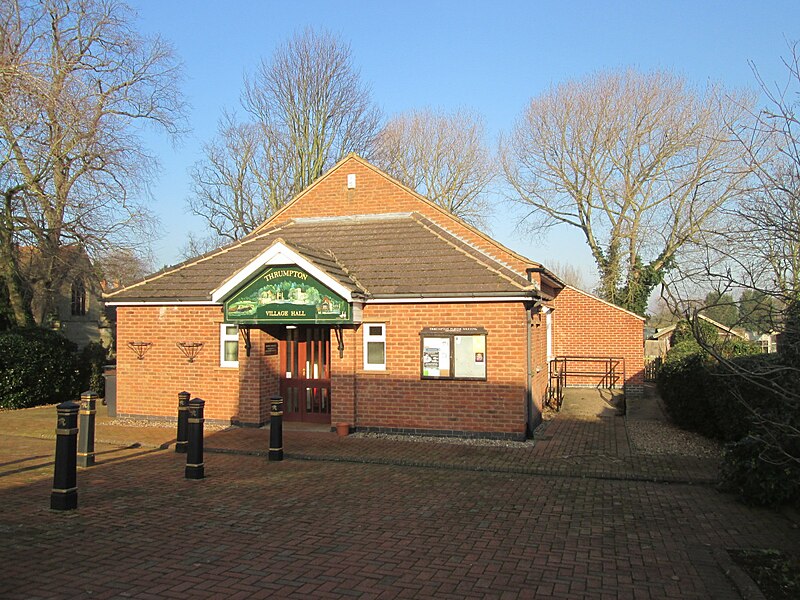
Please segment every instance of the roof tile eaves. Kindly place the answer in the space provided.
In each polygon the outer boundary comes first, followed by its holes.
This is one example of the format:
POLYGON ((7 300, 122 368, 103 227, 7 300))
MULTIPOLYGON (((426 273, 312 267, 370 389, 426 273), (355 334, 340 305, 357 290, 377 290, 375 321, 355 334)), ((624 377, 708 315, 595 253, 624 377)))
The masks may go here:
POLYGON ((171 267, 167 267, 153 274, 120 289, 112 292, 103 294, 104 299, 108 299, 112 300, 118 296, 122 296, 125 291, 132 289, 137 288, 163 278, 168 275, 174 274, 217 257, 274 234, 282 228, 291 225, 292 221, 288 221, 282 224, 279 224, 270 230, 247 236, 228 245, 206 253, 198 257, 194 257, 171 267))
POLYGON ((460 252, 521 290, 526 291, 533 288, 533 284, 527 285, 514 280, 522 277, 505 264, 470 244, 458 236, 450 232, 440 225, 432 221, 423 215, 415 213, 412 217, 423 227, 460 252), (447 234, 474 252, 478 253, 487 260, 482 260, 475 256, 441 234, 435 230, 437 229, 447 234), (494 267, 487 261, 495 262, 500 268, 494 267), (509 271, 513 277, 503 273, 503 270, 509 271))

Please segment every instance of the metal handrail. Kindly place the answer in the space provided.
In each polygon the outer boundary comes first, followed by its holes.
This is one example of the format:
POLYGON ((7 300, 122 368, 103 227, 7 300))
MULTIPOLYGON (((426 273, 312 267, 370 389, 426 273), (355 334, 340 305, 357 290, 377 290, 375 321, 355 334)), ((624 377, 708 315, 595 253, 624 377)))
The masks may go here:
POLYGON ((621 378, 623 389, 626 381, 625 361, 624 357, 580 356, 558 356, 550 360, 550 383, 548 397, 549 404, 558 411, 563 401, 564 388, 567 386, 569 377, 581 376, 586 377, 601 377, 597 387, 614 389, 620 381, 618 370, 621 364, 622 370, 621 378), (602 363, 602 370, 581 370, 571 369, 567 366, 571 363, 602 363))

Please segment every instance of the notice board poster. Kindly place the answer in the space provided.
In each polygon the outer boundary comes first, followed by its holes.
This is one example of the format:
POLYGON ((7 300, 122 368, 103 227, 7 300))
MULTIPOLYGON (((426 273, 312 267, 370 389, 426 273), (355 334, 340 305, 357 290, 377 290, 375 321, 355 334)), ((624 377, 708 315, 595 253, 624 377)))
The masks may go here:
POLYGON ((486 363, 485 359, 486 345, 486 337, 481 335, 477 336, 473 335, 462 336, 454 335, 455 349, 454 355, 455 361, 455 376, 461 378, 471 378, 486 379, 486 363))
POLYGON ((450 337, 423 337, 422 368, 423 376, 428 377, 450 377, 450 358, 451 354, 450 341, 450 337))

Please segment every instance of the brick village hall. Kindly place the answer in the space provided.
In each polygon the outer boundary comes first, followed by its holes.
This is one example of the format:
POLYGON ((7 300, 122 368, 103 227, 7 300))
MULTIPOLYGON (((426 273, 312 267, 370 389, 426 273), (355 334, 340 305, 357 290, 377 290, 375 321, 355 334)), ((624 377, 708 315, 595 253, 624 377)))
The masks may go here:
POLYGON ((580 358, 568 385, 616 384, 629 396, 643 393, 643 318, 565 284, 545 267, 516 253, 401 184, 356 155, 350 154, 245 238, 152 275, 105 296, 108 304, 117 307, 117 410, 120 415, 175 418, 179 391, 204 399, 206 419, 256 426, 268 421, 271 396, 284 397, 284 419, 331 424, 346 423, 355 431, 406 432, 522 439, 540 422, 543 403, 564 358, 580 358))

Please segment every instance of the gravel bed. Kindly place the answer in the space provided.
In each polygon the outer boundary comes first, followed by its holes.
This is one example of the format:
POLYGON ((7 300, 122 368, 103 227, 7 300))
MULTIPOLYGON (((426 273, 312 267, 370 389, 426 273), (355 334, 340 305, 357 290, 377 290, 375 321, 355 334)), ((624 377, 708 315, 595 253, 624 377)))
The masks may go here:
MULTIPOLYGON (((641 455, 667 455, 717 458, 721 457, 721 445, 717 442, 705 438, 697 434, 683 430, 663 421, 625 419, 631 445, 641 455)), ((534 440, 519 441, 477 438, 370 433, 361 432, 350 434, 351 438, 374 439, 485 447, 528 448, 534 444, 534 440)), ((107 425, 116 426, 154 428, 175 428, 175 421, 125 418, 118 418, 107 422, 107 425)), ((204 429, 210 431, 219 431, 230 429, 230 425, 205 422, 204 429)), ((545 429, 553 414, 547 414, 537 432, 545 429)))
POLYGON ((721 444, 695 433, 683 430, 667 422, 654 420, 640 420, 626 419, 626 423, 629 439, 633 447, 639 454, 648 455, 663 455, 686 456, 705 458, 720 458, 722 450, 721 444))
POLYGON ((533 440, 523 441, 492 439, 437 436, 428 436, 401 434, 389 434, 358 432, 350 435, 349 437, 367 439, 376 439, 413 442, 422 442, 442 444, 473 446, 487 446, 511 448, 523 448, 532 446, 533 440))
MULTIPOLYGON (((115 426, 153 428, 176 428, 176 421, 126 418, 117 418, 104 423, 104 425, 115 426)), ((215 423, 203 422, 204 430, 213 431, 219 431, 228 429, 232 426, 219 423, 215 423)))

